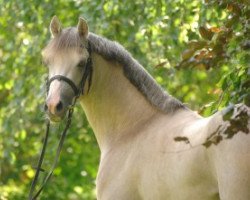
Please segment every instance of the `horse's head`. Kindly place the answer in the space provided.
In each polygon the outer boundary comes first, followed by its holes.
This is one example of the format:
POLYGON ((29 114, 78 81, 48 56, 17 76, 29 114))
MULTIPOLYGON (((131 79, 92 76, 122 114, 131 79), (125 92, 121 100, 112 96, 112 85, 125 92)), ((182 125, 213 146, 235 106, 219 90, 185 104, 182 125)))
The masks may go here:
POLYGON ((87 64, 89 56, 87 37, 88 33, 88 27, 86 21, 80 17, 77 27, 62 29, 61 25, 56 15, 52 20, 50 26, 50 31, 52 35, 52 39, 44 49, 43 48, 42 54, 44 62, 47 66, 49 70, 49 76, 47 87, 47 97, 45 107, 45 109, 51 121, 60 121, 65 115, 74 98, 79 95, 86 79, 84 81, 84 74, 86 71, 87 64))

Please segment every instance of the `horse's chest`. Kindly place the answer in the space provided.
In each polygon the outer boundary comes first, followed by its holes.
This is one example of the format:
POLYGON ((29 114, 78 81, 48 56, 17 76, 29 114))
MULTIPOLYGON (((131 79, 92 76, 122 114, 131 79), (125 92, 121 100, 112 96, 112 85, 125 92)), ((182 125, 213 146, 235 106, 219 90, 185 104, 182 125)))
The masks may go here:
POLYGON ((190 153, 174 155, 159 154, 152 152, 145 152, 143 153, 133 152, 133 154, 118 150, 114 153, 104 157, 100 164, 97 182, 98 199, 103 200, 122 199, 139 200, 141 199, 146 200, 158 200, 195 199, 201 199, 206 200, 216 199, 216 185, 209 169, 209 167, 204 155, 200 154, 190 156, 190 153))

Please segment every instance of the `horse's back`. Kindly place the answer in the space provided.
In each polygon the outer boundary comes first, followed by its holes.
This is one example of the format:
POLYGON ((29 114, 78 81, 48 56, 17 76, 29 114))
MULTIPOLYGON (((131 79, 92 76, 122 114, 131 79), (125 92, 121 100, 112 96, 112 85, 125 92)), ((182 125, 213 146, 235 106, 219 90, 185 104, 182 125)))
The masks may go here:
POLYGON ((163 115, 157 116, 141 128, 132 133, 131 138, 124 139, 115 146, 103 157, 100 167, 98 178, 98 182, 100 199, 138 199, 149 200, 154 199, 185 200, 192 199, 196 200, 200 199, 205 200, 250 200, 250 136, 242 133, 236 134, 233 138, 224 140, 217 144, 209 147, 203 145, 210 134, 214 132, 223 121, 220 115, 218 114, 209 118, 202 118, 191 112, 181 111, 171 116, 163 115))
POLYGON ((226 140, 219 143, 216 147, 212 147, 213 149, 213 158, 214 164, 216 171, 218 182, 220 197, 223 200, 236 200, 234 199, 243 200, 250 200, 250 135, 239 133, 231 139, 226 140))
POLYGON ((243 200, 250 200, 250 136, 243 133, 239 133, 232 138, 220 142, 217 146, 213 147, 213 159, 216 170, 218 182, 220 197, 223 200, 236 200, 234 199, 243 200))
MULTIPOLYGON (((227 139, 226 137, 221 141, 218 144, 208 147, 208 151, 210 151, 213 159, 213 163, 217 176, 219 191, 221 200, 250 200, 250 134, 247 134, 241 131, 236 131, 233 137, 227 139)), ((215 129, 218 130, 218 126, 228 125, 226 123, 222 118, 223 112, 214 115, 211 119, 209 125, 209 133, 212 133, 211 129, 215 129)), ((249 131, 250 126, 249 120, 247 120, 247 124, 245 124, 249 131)), ((221 134, 226 134, 225 132, 221 132, 221 134)), ((243 129, 240 126, 239 129, 243 129)))
MULTIPOLYGON (((212 135, 216 135, 218 130, 222 125, 227 127, 228 122, 223 120, 224 112, 220 112, 209 118, 200 118, 200 117, 188 112, 184 112, 172 117, 176 118, 173 123, 165 126, 165 133, 162 134, 162 139, 158 138, 159 141, 165 141, 165 144, 161 148, 165 149, 167 156, 165 160, 167 167, 173 168, 172 173, 168 171, 168 177, 176 178, 172 174, 177 170, 179 174, 182 174, 181 178, 186 184, 179 193, 178 191, 173 192, 181 197, 176 199, 186 199, 185 195, 187 195, 199 197, 199 193, 201 192, 201 199, 242 200, 250 200, 250 134, 246 134, 241 131, 242 127, 238 127, 238 129, 232 138, 225 137, 219 142, 207 147, 206 146, 207 139, 212 135), (188 192, 185 194, 185 191, 188 187, 188 192), (164 140, 164 135, 168 138, 164 140), (175 125, 179 123, 179 127, 175 125), (202 197, 203 193, 205 197, 202 197)), ((244 125, 248 130, 250 129, 249 118, 244 125)), ((176 181, 176 185, 184 183, 182 181, 176 181)), ((237 105, 234 110, 238 109, 237 105)), ((226 134, 221 132, 220 134, 226 134)))
POLYGON ((178 121, 184 124, 188 121, 189 115, 187 112, 187 118, 180 119, 181 113, 173 116, 161 115, 157 116, 142 127, 131 134, 135 137, 123 139, 108 152, 102 158, 99 171, 97 184, 98 186, 98 194, 100 199, 136 199, 151 200, 155 199, 184 200, 192 199, 213 200, 217 200, 218 192, 217 183, 212 169, 209 167, 210 163, 206 149, 201 145, 197 148, 193 148, 188 144, 181 142, 176 142, 173 137, 183 133, 184 128, 179 125, 178 121))
POLYGON ((209 151, 205 148, 202 144, 205 139, 204 133, 208 120, 202 118, 190 111, 179 111, 181 112, 168 116, 160 115, 154 119, 152 121, 142 132, 139 136, 138 142, 136 148, 140 155, 139 157, 135 155, 134 166, 138 166, 138 177, 140 177, 138 188, 141 199, 154 199, 185 200, 189 199, 218 200, 218 187, 216 177, 209 151), (177 141, 179 137, 181 141, 177 141))

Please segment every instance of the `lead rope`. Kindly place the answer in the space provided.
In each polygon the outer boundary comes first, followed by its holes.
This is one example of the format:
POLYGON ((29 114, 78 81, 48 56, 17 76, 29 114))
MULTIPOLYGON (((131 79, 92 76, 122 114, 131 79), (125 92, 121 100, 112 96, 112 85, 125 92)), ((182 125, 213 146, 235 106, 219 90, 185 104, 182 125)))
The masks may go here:
POLYGON ((42 171, 41 167, 44 157, 46 149, 48 139, 50 124, 49 120, 47 120, 46 123, 46 130, 45 137, 43 143, 42 152, 41 150, 40 156, 38 162, 37 168, 36 169, 36 173, 32 182, 31 187, 29 194, 29 200, 33 200, 35 198, 31 197, 33 196, 33 194, 35 187, 36 183, 37 183, 40 171, 42 171))
POLYGON ((34 193, 36 183, 37 183, 40 171, 42 171, 41 167, 44 157, 47 144, 48 137, 49 133, 50 124, 49 119, 46 123, 46 132, 44 141, 42 149, 38 162, 38 164, 35 176, 32 182, 32 183, 29 195, 29 200, 34 200, 38 197, 48 181, 51 177, 57 165, 59 158, 63 145, 66 135, 71 123, 72 116, 74 111, 74 107, 77 99, 79 96, 79 95, 74 98, 74 102, 73 103, 69 109, 67 117, 67 122, 65 127, 61 135, 57 149, 56 155, 52 166, 51 169, 46 177, 43 182, 41 186, 34 196, 33 195, 33 191, 34 193))
MULTIPOLYGON (((30 188, 28 200, 36 200, 53 174, 55 168, 56 168, 59 158, 63 145, 67 132, 70 126, 72 117, 74 110, 75 105, 77 100, 84 91, 85 81, 88 80, 88 91, 86 92, 89 92, 90 86, 91 85, 92 69, 91 49, 90 44, 88 47, 89 57, 86 64, 86 68, 81 81, 79 90, 78 94, 74 97, 73 102, 70 106, 67 115, 67 122, 65 127, 61 135, 57 149, 56 155, 52 166, 51 169, 48 174, 43 181, 43 182, 39 189, 35 194, 33 197, 34 190, 35 192, 35 187, 37 183, 40 171, 44 170, 41 168, 43 161, 46 149, 48 138, 50 127, 50 122, 51 121, 47 120, 46 125, 46 131, 44 140, 42 150, 39 157, 38 164, 37 166, 35 175, 30 188)), ((47 91, 49 86, 50 85, 47 85, 47 91)))

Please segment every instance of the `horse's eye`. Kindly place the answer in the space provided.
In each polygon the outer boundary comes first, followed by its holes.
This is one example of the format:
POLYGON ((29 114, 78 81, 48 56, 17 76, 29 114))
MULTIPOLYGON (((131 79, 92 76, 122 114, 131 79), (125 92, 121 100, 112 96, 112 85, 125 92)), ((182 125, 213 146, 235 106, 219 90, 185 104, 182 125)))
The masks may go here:
POLYGON ((77 67, 82 68, 86 67, 85 66, 85 61, 80 61, 77 66, 77 67))

